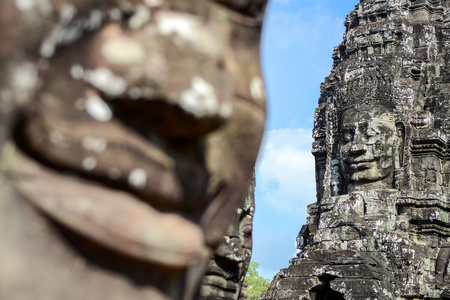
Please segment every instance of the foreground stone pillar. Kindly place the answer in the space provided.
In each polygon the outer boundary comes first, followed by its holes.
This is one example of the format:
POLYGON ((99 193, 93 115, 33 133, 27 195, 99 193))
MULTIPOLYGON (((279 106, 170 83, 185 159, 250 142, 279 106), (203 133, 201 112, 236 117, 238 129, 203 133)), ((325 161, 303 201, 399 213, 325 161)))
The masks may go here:
POLYGON ((319 106, 316 110, 313 151, 316 163, 317 202, 308 206, 309 216, 298 237, 299 254, 289 262, 289 268, 280 270, 261 299, 450 299, 450 156, 450 73, 450 5, 448 1, 362 0, 346 18, 344 40, 335 50, 333 69, 322 85, 319 106))
POLYGON ((247 299, 248 295, 245 278, 251 260, 253 240, 252 238, 253 218, 255 211, 255 200, 254 196, 255 188, 255 174, 254 172, 249 182, 249 189, 247 195, 242 199, 242 203, 236 211, 236 214, 222 242, 212 255, 204 278, 203 279, 198 300, 242 300, 247 299))
POLYGON ((118 299, 191 300, 197 292, 211 253, 220 243, 246 192, 264 130, 265 114, 265 97, 259 62, 259 43, 266 0, 227 1, 191 0, 53 0, 31 1, 1 0, 0 5, 0 185, 0 299, 17 300, 79 300, 118 299))

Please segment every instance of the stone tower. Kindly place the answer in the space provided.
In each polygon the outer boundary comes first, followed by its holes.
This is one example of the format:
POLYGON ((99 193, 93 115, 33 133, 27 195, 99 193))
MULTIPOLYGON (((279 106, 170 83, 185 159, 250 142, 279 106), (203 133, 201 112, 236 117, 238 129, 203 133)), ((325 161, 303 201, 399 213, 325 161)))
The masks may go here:
POLYGON ((333 69, 321 87, 321 94, 315 114, 313 153, 316 163, 317 202, 308 206, 309 216, 297 239, 300 251, 296 258, 291 259, 288 267, 277 274, 262 299, 450 299, 450 153, 450 1, 432 0, 361 0, 345 21, 346 31, 343 42, 335 48, 333 69))

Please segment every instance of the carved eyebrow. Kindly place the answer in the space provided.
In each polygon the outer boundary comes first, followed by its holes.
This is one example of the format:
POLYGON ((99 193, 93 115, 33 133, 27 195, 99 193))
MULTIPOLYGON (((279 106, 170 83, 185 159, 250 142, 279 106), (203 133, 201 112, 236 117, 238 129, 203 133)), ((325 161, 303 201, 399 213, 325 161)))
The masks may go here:
POLYGON ((395 129, 394 129, 388 126, 384 125, 379 125, 377 129, 390 132, 394 132, 397 130, 395 129))

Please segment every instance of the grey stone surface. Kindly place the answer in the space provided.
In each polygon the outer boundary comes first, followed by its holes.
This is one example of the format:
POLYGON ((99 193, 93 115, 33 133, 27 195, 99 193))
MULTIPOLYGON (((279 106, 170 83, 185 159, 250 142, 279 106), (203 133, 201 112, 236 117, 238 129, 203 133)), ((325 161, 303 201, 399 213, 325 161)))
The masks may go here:
POLYGON ((216 300, 220 299, 229 300, 242 300, 247 299, 248 295, 245 278, 251 260, 253 239, 252 238, 253 220, 255 209, 255 175, 254 172, 249 182, 249 189, 240 206, 237 208, 235 217, 227 232, 224 236, 224 239, 217 249, 212 254, 205 277, 203 278, 198 300, 216 300))
POLYGON ((299 254, 290 261, 288 268, 280 270, 261 299, 449 299, 450 281, 450 221, 450 176, 450 109, 450 51, 450 5, 449 1, 407 0, 361 0, 345 21, 346 30, 343 41, 335 50, 333 67, 330 75, 321 86, 321 94, 315 116, 313 152, 316 162, 317 202, 308 206, 309 216, 297 239, 299 254))
POLYGON ((222 1, 172 0, 0 0, 0 299, 17 300, 88 300, 111 299, 191 300, 197 292, 212 251, 219 245, 246 192, 264 131, 265 115, 265 95, 259 62, 259 43, 266 0, 222 1))

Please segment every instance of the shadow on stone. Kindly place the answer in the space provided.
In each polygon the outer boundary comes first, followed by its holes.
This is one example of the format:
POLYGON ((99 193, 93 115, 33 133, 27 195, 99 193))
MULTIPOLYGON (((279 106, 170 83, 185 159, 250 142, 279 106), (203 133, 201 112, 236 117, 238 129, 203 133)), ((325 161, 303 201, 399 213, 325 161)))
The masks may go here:
POLYGON ((322 282, 323 284, 315 287, 310 290, 310 296, 312 300, 344 300, 344 298, 343 294, 338 292, 331 289, 330 284, 330 282, 334 279, 332 278, 319 278, 322 282))

